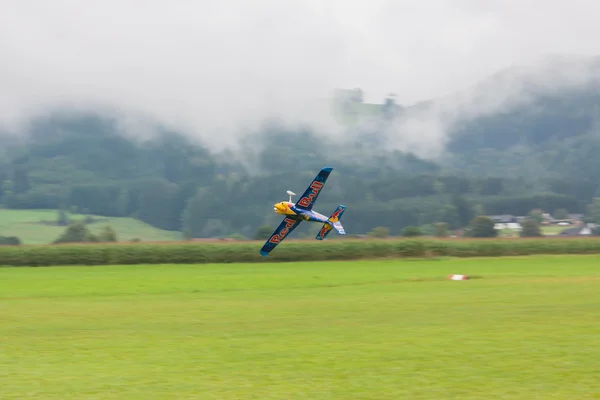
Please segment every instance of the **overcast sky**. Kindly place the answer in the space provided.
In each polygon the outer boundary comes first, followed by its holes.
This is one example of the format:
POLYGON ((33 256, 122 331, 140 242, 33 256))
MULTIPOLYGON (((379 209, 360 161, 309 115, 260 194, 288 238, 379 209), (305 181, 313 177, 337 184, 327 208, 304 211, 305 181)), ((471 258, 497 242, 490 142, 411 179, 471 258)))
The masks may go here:
POLYGON ((395 92, 400 103, 407 104, 460 90, 501 69, 516 63, 526 63, 548 53, 600 54, 600 2, 593 0, 389 0, 112 0, 92 1, 70 0, 0 0, 0 112, 4 121, 57 104, 88 105, 103 104, 140 112, 168 122, 177 122, 194 129, 235 124, 272 112, 283 113, 289 118, 309 118, 315 98, 325 98, 337 87, 362 87, 368 101, 381 103, 388 92, 395 92))

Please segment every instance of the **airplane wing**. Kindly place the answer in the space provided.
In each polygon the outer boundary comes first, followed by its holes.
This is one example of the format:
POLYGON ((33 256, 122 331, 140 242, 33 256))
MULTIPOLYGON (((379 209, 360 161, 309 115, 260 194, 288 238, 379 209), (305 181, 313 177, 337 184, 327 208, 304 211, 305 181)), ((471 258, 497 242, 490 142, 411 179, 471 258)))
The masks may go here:
POLYGON ((261 249, 260 254, 265 257, 282 241, 287 237, 287 235, 293 231, 303 220, 297 220, 287 217, 286 217, 275 230, 269 239, 265 243, 261 249))
POLYGON ((295 207, 300 209, 311 210, 318 196, 333 168, 329 167, 323 167, 320 171, 302 195, 299 200, 295 203, 295 207))

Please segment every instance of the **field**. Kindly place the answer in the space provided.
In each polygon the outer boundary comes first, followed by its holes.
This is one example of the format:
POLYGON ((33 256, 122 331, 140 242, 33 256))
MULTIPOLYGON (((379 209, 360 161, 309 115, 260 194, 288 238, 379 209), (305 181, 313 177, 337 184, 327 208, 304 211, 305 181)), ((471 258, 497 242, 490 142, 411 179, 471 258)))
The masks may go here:
MULTIPOLYGON (((564 226, 550 225, 552 226, 541 226, 540 229, 542 235, 549 236, 557 235, 563 231, 567 229, 574 228, 576 225, 564 226)), ((503 229, 499 231, 499 236, 519 236, 519 232, 511 229, 503 229)))
POLYGON ((547 235, 556 235, 565 230, 568 229, 576 227, 575 225, 563 226, 552 225, 550 226, 542 226, 541 229, 542 234, 547 235))
MULTIPOLYGON (((55 226, 39 223, 43 221, 56 221, 58 212, 50 210, 14 210, 0 209, 0 236, 18 236, 24 244, 44 244, 52 242, 62 234, 66 227, 55 226)), ((108 218, 91 216, 100 220, 88 226, 93 233, 98 233, 104 226, 109 225, 116 231, 119 240, 126 241, 137 238, 143 241, 170 241, 179 239, 178 233, 159 229, 132 218, 108 218)), ((70 214, 69 217, 75 219, 83 219, 86 215, 70 214)))
POLYGON ((159 265, 23 268, 0 268, 0 378, 2 399, 312 399, 600 399, 600 255, 457 259, 250 264, 159 265), (448 281, 448 274, 471 274, 474 280, 448 281))

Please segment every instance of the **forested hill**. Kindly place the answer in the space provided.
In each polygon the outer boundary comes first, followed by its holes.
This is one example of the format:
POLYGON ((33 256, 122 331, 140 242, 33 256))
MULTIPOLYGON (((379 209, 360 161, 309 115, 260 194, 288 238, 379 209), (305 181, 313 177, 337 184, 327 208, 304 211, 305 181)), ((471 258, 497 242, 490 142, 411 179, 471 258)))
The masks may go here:
MULTIPOLYGON (((589 82, 550 92, 534 92, 526 103, 487 114, 460 118, 450 127, 443 157, 434 161, 386 148, 379 128, 391 122, 389 114, 366 130, 355 130, 342 140, 305 129, 289 129, 274 123, 268 124, 245 139, 248 143, 239 154, 235 151, 213 152, 184 133, 164 129, 144 140, 132 138, 122 132, 115 121, 105 115, 66 113, 39 117, 18 137, 1 135, 0 168, 0 200, 6 208, 65 209, 106 216, 133 216, 160 228, 187 231, 197 237, 224 236, 236 233, 250 237, 264 224, 275 226, 281 218, 272 212, 272 203, 286 198, 285 191, 289 189, 299 194, 322 166, 331 165, 335 169, 316 207, 320 212, 330 213, 339 202, 347 206, 344 225, 349 233, 365 233, 377 226, 388 226, 393 234, 408 226, 447 221, 453 229, 465 226, 475 214, 524 214, 537 207, 550 212, 561 209, 580 214, 598 193, 600 166, 600 131, 596 126, 600 90, 589 82)), ((307 225, 298 229, 301 235, 314 232, 315 227, 307 225)), ((394 117, 401 119, 407 108, 394 117)))
POLYGON ((513 90, 513 99, 493 112, 484 113, 459 119, 449 132, 448 151, 448 164, 459 170, 474 174, 503 174, 508 175, 521 174, 533 180, 551 174, 555 176, 568 176, 571 180, 590 179, 596 182, 600 167, 600 79, 600 57, 580 58, 559 58, 535 70, 508 69, 479 84, 474 90, 491 95, 507 87, 518 88, 513 90))

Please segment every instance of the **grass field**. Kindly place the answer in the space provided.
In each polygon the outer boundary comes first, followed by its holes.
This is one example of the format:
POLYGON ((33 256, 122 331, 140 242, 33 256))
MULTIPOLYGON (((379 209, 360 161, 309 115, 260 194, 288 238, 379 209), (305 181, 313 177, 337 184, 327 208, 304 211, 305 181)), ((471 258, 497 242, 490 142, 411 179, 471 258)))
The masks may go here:
POLYGON ((556 235, 563 231, 567 229, 574 228, 575 226, 576 225, 564 226, 558 226, 554 225, 550 226, 542 226, 540 229, 543 235, 556 235))
POLYGON ((0 398, 7 399, 491 399, 600 399, 600 256, 555 256, 487 259, 274 264, 178 265, 90 267, 0 268, 0 398), (452 282, 445 278, 451 273, 472 274, 476 279, 452 282))
MULTIPOLYGON (((57 217, 57 212, 50 210, 14 210, 0 209, 0 236, 18 236, 24 244, 43 244, 50 243, 61 235, 65 229, 64 227, 41 224, 40 221, 54 221, 57 217)), ((133 218, 114 218, 94 217, 101 220, 88 226, 92 233, 99 233, 105 225, 110 225, 116 232, 119 240, 126 241, 137 238, 143 241, 170 241, 179 239, 179 233, 162 230, 151 226, 133 218)), ((84 219, 84 215, 72 214, 68 217, 75 219, 84 219)))
MULTIPOLYGON (((541 226, 540 229, 541 233, 546 236, 557 235, 563 231, 567 229, 575 227, 576 226, 556 226, 541 226)), ((519 232, 511 229, 502 229, 499 233, 500 236, 519 236, 519 232)))

